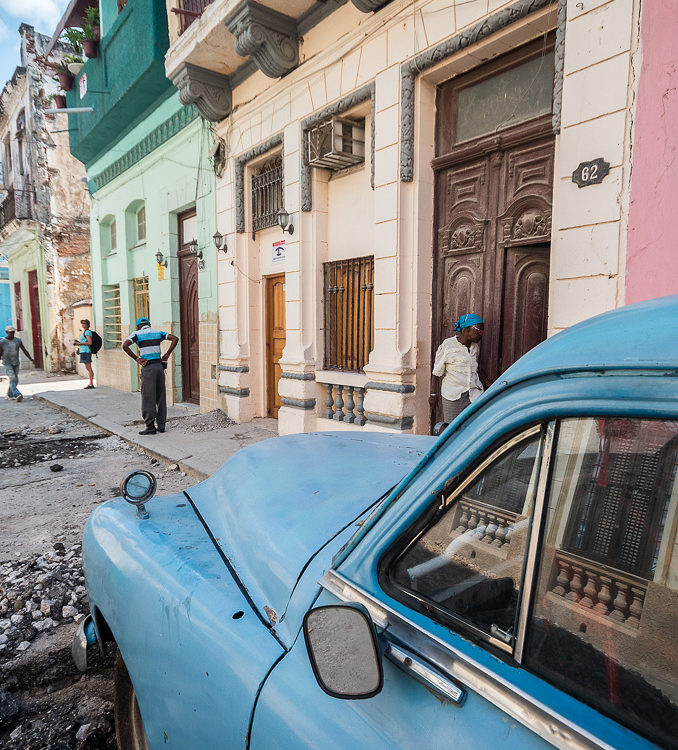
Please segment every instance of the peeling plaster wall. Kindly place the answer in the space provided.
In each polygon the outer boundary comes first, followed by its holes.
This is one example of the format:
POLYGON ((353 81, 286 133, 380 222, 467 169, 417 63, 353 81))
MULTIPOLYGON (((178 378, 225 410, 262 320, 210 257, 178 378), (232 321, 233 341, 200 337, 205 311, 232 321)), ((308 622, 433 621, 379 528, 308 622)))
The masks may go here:
POLYGON ((678 266, 675 243, 678 235, 678 213, 675 206, 678 193, 678 170, 675 165, 678 154, 678 59, 675 42, 678 31, 678 4, 673 0, 645 0, 642 7, 641 26, 642 60, 639 83, 633 145, 633 164, 626 267, 626 302, 631 303, 666 295, 678 293, 678 266))
MULTIPOLYGON (((71 50, 59 43, 47 62, 43 52, 50 39, 35 32, 32 26, 24 24, 20 27, 23 73, 5 85, 0 98, 0 141, 9 136, 13 151, 12 170, 3 169, 7 183, 25 192, 30 219, 8 222, 0 235, 0 249, 8 255, 11 269, 21 267, 23 277, 32 268, 38 270, 41 328, 45 370, 72 371, 76 367, 72 337, 73 305, 91 297, 89 250, 89 201, 84 178, 85 168, 71 156, 68 146, 68 121, 66 115, 47 115, 42 111, 50 106, 47 97, 59 88, 53 79, 58 61, 71 50), (23 108, 25 115, 23 174, 18 161, 17 118, 23 108), (23 251, 21 263, 13 262, 12 256, 24 248, 28 234, 35 238, 36 251, 28 256, 23 251)), ((24 305, 24 330, 31 331, 30 306, 24 305)), ((27 285, 26 279, 13 276, 11 280, 27 285)), ((27 286, 21 293, 27 298, 27 286)))

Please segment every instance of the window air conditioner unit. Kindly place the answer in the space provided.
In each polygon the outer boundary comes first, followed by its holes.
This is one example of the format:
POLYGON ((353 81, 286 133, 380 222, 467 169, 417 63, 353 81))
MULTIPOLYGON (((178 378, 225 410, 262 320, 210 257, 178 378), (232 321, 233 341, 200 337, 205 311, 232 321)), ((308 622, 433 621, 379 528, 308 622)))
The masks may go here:
POLYGON ((340 170, 364 162, 365 158, 365 134, 364 121, 357 121, 339 118, 333 118, 317 125, 308 131, 308 165, 336 170, 340 170))

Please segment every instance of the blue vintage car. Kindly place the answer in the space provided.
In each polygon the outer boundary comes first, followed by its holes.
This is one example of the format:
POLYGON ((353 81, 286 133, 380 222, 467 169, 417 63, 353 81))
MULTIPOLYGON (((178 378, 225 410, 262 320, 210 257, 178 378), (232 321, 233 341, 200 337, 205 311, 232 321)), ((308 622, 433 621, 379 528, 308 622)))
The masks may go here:
POLYGON ((88 643, 114 641, 119 650, 116 672, 116 720, 119 748, 162 750, 392 748, 625 748, 678 748, 678 296, 622 308, 570 328, 530 351, 437 438, 352 432, 294 435, 259 443, 236 454, 215 475, 182 494, 145 502, 153 490, 151 477, 132 475, 124 493, 139 509, 118 498, 98 507, 87 523, 82 547, 92 615, 76 636, 73 654, 84 669, 88 643))

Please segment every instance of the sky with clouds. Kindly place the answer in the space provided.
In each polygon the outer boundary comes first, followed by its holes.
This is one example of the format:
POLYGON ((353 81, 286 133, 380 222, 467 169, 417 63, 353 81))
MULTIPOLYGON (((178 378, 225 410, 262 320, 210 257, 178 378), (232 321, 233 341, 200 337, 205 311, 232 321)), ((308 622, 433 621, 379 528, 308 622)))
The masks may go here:
POLYGON ((51 36, 68 3, 68 0, 0 0, 0 89, 12 75, 16 66, 20 64, 19 50, 20 42, 18 31, 19 26, 24 22, 34 26, 37 31, 46 35, 51 36))

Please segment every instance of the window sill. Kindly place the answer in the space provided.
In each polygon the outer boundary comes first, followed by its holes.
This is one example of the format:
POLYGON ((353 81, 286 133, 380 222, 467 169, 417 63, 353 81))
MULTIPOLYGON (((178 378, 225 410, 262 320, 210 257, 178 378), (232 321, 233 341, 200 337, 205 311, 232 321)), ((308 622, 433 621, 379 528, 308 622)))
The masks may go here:
POLYGON ((136 244, 128 248, 128 251, 135 251, 141 248, 145 248, 147 244, 145 240, 144 241, 136 244))
POLYGON ((117 255, 117 250, 114 250, 110 252, 103 256, 103 259, 107 259, 113 256, 117 255))
POLYGON ((316 383, 324 384, 343 385, 363 388, 370 379, 366 374, 352 371, 334 370, 317 370, 315 376, 316 383))

